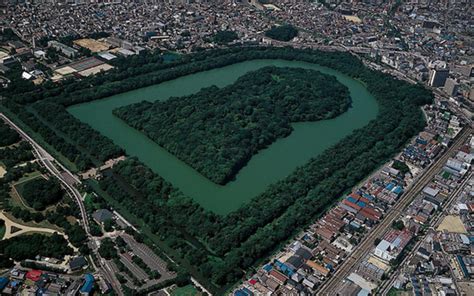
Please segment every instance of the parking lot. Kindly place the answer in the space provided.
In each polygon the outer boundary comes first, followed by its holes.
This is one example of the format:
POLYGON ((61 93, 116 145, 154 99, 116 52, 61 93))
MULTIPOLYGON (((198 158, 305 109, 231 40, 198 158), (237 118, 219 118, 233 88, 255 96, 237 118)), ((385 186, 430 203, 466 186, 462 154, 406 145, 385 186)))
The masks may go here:
POLYGON ((175 274, 167 270, 166 266, 166 262, 165 262, 158 256, 147 246, 144 244, 136 242, 133 238, 127 234, 120 235, 131 249, 133 253, 141 258, 147 265, 152 270, 158 271, 161 275, 159 281, 163 281, 175 277, 175 274))

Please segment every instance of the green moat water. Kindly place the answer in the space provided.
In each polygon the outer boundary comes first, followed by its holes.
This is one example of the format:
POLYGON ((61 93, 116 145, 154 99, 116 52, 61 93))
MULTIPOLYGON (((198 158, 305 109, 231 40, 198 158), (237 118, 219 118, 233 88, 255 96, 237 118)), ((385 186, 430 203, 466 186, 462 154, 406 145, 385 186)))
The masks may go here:
POLYGON ((361 83, 337 71, 306 62, 279 60, 253 60, 181 77, 174 80, 135 90, 92 102, 72 106, 67 110, 76 117, 111 139, 125 150, 128 155, 135 156, 162 177, 206 208, 220 214, 226 214, 238 208, 263 191, 271 184, 283 179, 297 168, 339 141, 354 130, 364 126, 377 115, 378 107, 376 100, 361 83), (238 174, 235 180, 223 186, 214 183, 149 139, 142 133, 130 127, 111 113, 113 109, 145 100, 151 101, 160 100, 192 94, 204 87, 215 85, 219 87, 228 85, 247 72, 271 65, 282 67, 296 67, 312 69, 334 76, 349 89, 353 106, 345 113, 333 119, 315 122, 305 122, 293 124, 294 130, 290 136, 278 140, 254 156, 238 174))

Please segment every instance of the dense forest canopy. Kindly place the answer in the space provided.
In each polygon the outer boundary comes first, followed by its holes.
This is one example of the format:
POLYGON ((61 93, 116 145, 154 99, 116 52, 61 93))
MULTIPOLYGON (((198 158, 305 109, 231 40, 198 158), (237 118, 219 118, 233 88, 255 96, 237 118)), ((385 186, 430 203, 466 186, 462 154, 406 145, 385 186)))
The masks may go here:
POLYGON ((15 143, 19 141, 20 137, 18 133, 11 129, 7 124, 2 121, 0 121, 0 147, 7 146, 15 143))
POLYGON ((68 245, 66 239, 62 236, 55 233, 50 236, 35 233, 30 235, 23 235, 0 241, 0 254, 8 258, 18 261, 29 259, 34 259, 38 255, 48 257, 56 258, 60 259, 66 255, 73 255, 73 250, 68 245))
POLYGON ((357 130, 337 144, 295 171, 286 178, 269 187, 266 191, 238 210, 224 217, 218 216, 207 211, 175 190, 168 194, 155 194, 155 190, 145 184, 161 183, 159 176, 149 177, 154 174, 148 169, 147 182, 138 181, 143 174, 133 170, 135 166, 144 167, 138 162, 124 162, 105 178, 101 182, 102 187, 114 197, 119 198, 130 209, 133 201, 126 198, 127 194, 113 185, 119 180, 131 182, 139 193, 140 202, 134 204, 133 211, 138 217, 142 217, 147 224, 163 238, 168 240, 172 248, 179 250, 186 260, 196 266, 203 277, 211 279, 209 284, 219 286, 234 282, 242 277, 242 269, 250 268, 255 261, 265 256, 320 214, 342 194, 395 154, 414 135, 423 128, 424 123, 419 106, 431 102, 432 94, 421 86, 409 84, 386 75, 365 68, 359 60, 345 53, 325 53, 310 51, 300 51, 286 48, 250 51, 241 50, 238 60, 247 54, 256 58, 265 52, 266 57, 312 62, 333 68, 364 82, 379 104, 379 115, 365 127, 357 130), (208 254, 206 248, 200 249, 189 245, 189 234, 205 242, 220 259, 217 260, 208 254), (187 225, 186 230, 172 225, 187 225))
POLYGON ((33 208, 38 211, 42 211, 47 207, 56 203, 63 197, 63 192, 59 183, 57 180, 53 179, 36 178, 36 179, 29 181, 22 186, 21 196, 33 208))
MULTIPOLYGON (((272 185, 264 192, 236 211, 224 217, 205 210, 190 198, 185 196, 137 160, 128 160, 116 167, 100 181, 101 188, 120 205, 132 212, 141 225, 145 224, 157 238, 171 249, 180 251, 170 255, 210 290, 219 294, 225 285, 235 283, 257 262, 272 252, 336 202, 341 195, 402 149, 406 143, 424 127, 425 123, 419 107, 432 101, 432 94, 424 87, 397 80, 389 75, 369 69, 360 60, 348 53, 287 48, 261 47, 244 48, 236 47, 217 50, 204 51, 182 56, 171 63, 162 63, 160 55, 154 54, 141 55, 129 60, 119 61, 122 65, 107 73, 80 80, 65 81, 58 85, 46 84, 35 86, 34 93, 28 88, 17 89, 17 95, 1 102, 3 108, 43 136, 73 159, 78 156, 74 141, 66 143, 62 132, 50 129, 50 125, 24 106, 34 102, 46 100, 64 107, 103 98, 111 95, 177 78, 181 76, 253 59, 274 59, 297 60, 312 63, 331 68, 363 82, 379 104, 379 115, 366 126, 357 130, 323 153, 297 169, 286 178, 272 185)), ((78 230, 72 229, 77 241, 83 236, 78 230)))
POLYGON ((219 31, 214 35, 213 40, 215 42, 220 44, 224 44, 229 43, 237 39, 238 39, 238 37, 237 33, 233 31, 226 30, 224 31, 219 31))
POLYGON ((286 42, 291 40, 298 35, 298 31, 294 26, 287 24, 286 25, 276 26, 273 27, 265 32, 265 36, 266 36, 273 39, 286 42))
POLYGON ((117 146, 109 139, 90 127, 90 126, 79 121, 69 113, 65 109, 63 106, 47 101, 41 101, 33 104, 34 111, 50 124, 54 129, 65 135, 74 142, 74 144, 87 154, 90 157, 97 162, 103 162, 111 158, 119 156, 123 154, 123 150, 117 146))
POLYGON ((288 136, 293 130, 291 122, 316 121, 335 117, 347 110, 350 104, 350 99, 348 89, 331 76, 310 69, 265 67, 245 74, 231 85, 222 88, 210 87, 190 96, 175 98, 162 102, 143 102, 122 107, 113 113, 136 129, 143 131, 146 135, 173 154, 187 163, 215 183, 224 184, 233 179, 240 169, 260 150, 273 143, 276 139, 288 136))
POLYGON ((34 156, 32 152, 32 148, 30 144, 25 141, 21 141, 18 145, 14 145, 9 147, 7 147, 0 149, 0 159, 5 166, 10 169, 20 164, 34 159, 34 156))

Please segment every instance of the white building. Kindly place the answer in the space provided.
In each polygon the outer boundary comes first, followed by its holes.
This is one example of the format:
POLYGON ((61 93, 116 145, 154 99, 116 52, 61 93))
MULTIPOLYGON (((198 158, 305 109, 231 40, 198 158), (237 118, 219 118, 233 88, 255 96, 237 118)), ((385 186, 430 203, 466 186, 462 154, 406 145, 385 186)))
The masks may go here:
POLYGON ((380 243, 376 247, 374 252, 376 256, 385 261, 389 262, 397 258, 406 246, 412 237, 411 233, 406 230, 401 231, 397 230, 392 230, 386 234, 380 243))

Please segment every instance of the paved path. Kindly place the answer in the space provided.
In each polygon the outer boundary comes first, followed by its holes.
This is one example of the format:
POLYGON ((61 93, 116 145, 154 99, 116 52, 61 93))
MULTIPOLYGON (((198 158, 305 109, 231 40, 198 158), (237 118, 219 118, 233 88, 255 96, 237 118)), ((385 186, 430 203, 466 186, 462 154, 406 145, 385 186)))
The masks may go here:
POLYGON ((94 243, 93 253, 100 259, 97 262, 101 267, 103 274, 107 281, 111 284, 113 289, 119 296, 123 295, 118 281, 115 277, 113 273, 110 272, 110 268, 107 264, 106 260, 103 259, 98 252, 98 248, 97 241, 91 236, 90 231, 88 217, 80 192, 76 189, 75 185, 81 183, 79 179, 62 165, 60 162, 55 160, 51 154, 50 154, 27 134, 8 118, 7 116, 0 112, 0 118, 2 119, 21 135, 23 139, 27 140, 33 146, 33 152, 48 171, 60 181, 63 187, 71 198, 76 201, 80 209, 82 225, 89 239, 93 241, 94 243))
POLYGON ((6 230, 3 239, 7 239, 23 234, 30 232, 34 232, 53 233, 57 233, 64 236, 64 233, 54 229, 37 227, 33 227, 17 223, 11 220, 5 215, 3 211, 1 212, 0 213, 0 219, 5 221, 5 226, 6 230), (13 226, 22 230, 17 231, 13 233, 11 231, 13 226))
POLYGON ((29 136, 7 117, 2 113, 0 113, 0 117, 16 131, 27 141, 32 145, 34 154, 42 163, 47 170, 60 181, 63 187, 73 200, 76 200, 81 212, 82 218, 83 227, 87 235, 90 235, 87 214, 84 204, 82 202, 82 197, 78 190, 73 186, 81 181, 62 165, 58 162, 43 148, 35 141, 29 136), (53 163, 54 162, 61 168, 61 173, 53 163))

